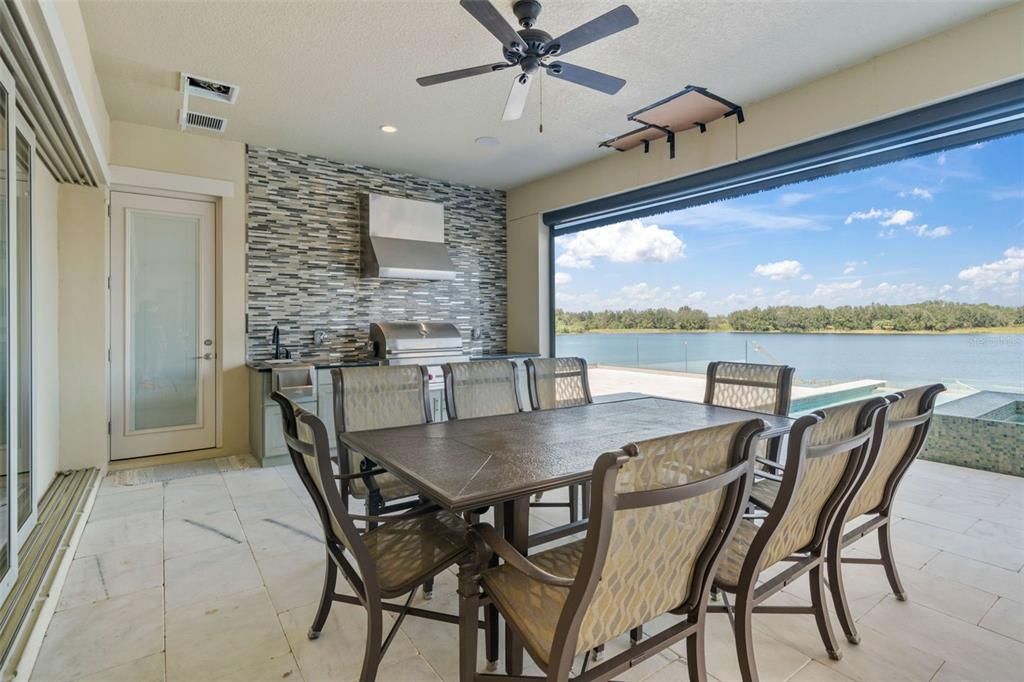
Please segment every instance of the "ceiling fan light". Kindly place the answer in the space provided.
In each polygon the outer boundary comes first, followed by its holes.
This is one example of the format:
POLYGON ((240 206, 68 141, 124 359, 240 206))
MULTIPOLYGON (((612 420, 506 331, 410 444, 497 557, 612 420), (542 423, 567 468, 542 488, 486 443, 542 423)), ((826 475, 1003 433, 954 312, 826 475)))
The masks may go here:
POLYGON ((379 127, 381 132, 389 134, 396 133, 398 129, 394 126, 389 124, 384 124, 379 127))

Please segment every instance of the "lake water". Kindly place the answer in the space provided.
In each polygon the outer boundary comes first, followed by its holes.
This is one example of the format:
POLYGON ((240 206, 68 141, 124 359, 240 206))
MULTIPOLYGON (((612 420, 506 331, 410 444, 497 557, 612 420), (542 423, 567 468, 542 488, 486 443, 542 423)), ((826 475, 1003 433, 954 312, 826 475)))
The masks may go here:
POLYGON ((769 334, 727 332, 699 333, 583 334, 558 335, 555 341, 558 356, 580 356, 592 363, 703 373, 708 363, 715 360, 744 361, 790 365, 796 368, 796 382, 806 385, 823 385, 859 379, 882 379, 892 388, 904 388, 924 383, 943 382, 953 391, 972 388, 1024 393, 1024 334, 945 334, 941 335, 893 334, 769 334))

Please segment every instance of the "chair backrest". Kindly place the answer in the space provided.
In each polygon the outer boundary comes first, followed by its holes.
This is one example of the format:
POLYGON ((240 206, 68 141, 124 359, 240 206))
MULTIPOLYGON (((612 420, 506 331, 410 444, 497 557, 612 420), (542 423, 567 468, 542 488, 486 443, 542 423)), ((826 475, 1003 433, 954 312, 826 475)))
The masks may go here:
POLYGON ((707 598, 718 557, 736 526, 748 498, 753 474, 753 442, 766 425, 759 418, 630 444, 618 451, 603 454, 594 465, 591 520, 577 574, 558 622, 550 662, 567 670, 575 656, 677 607, 690 612, 707 598))
POLYGON ((516 364, 512 361, 500 360, 451 363, 442 365, 445 383, 446 403, 449 419, 464 419, 517 413, 521 410, 517 389, 516 364))
POLYGON ((888 404, 884 398, 871 398, 816 411, 797 420, 790 431, 786 463, 779 491, 772 508, 752 543, 746 563, 756 559, 758 570, 763 570, 797 551, 820 552, 830 527, 841 505, 851 493, 866 461, 872 456, 871 449, 877 447, 888 404))
POLYGON ((572 357, 530 359, 525 360, 527 373, 530 401, 533 410, 549 409, 585 405, 593 402, 588 381, 587 362, 582 358, 572 357))
POLYGON ((354 559, 358 569, 358 576, 347 569, 342 572, 354 588, 366 595, 379 592, 373 561, 343 501, 334 476, 327 428, 317 416, 306 411, 277 391, 270 395, 281 407, 285 442, 294 467, 316 507, 328 549, 343 566, 348 566, 345 550, 354 559))
POLYGON ((860 487, 847 513, 847 518, 853 518, 862 514, 888 509, 897 487, 924 444, 930 425, 937 396, 946 389, 942 384, 932 384, 919 387, 888 396, 890 403, 886 418, 885 435, 879 447, 877 457, 864 482, 860 487))
POLYGON ((398 365, 373 367, 337 368, 332 370, 334 418, 339 456, 342 466, 342 473, 354 473, 360 470, 362 455, 348 450, 338 437, 341 433, 422 424, 430 421, 428 380, 426 368, 415 365, 398 365))
POLYGON ((704 402, 708 404, 780 415, 788 415, 790 407, 794 368, 784 365, 770 365, 750 363, 720 362, 713 362, 708 365, 704 402))

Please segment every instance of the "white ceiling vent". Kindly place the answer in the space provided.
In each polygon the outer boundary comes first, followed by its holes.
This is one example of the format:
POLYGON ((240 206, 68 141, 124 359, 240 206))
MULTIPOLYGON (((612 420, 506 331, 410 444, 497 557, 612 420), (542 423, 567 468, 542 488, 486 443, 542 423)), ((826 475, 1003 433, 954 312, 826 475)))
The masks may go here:
POLYGON ((226 129, 227 122, 226 118, 211 115, 192 111, 185 111, 184 114, 180 119, 181 129, 198 129, 213 132, 222 132, 226 129))
POLYGON ((238 86, 186 73, 181 73, 181 90, 190 95, 229 104, 235 103, 239 90, 238 86))

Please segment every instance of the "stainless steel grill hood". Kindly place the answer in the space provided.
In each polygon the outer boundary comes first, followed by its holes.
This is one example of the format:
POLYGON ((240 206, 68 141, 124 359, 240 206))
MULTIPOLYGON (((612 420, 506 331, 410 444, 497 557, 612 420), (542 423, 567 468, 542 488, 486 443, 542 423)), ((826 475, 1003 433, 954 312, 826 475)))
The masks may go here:
POLYGON ((455 280, 456 271, 444 240, 444 204, 399 198, 376 194, 368 194, 361 197, 361 249, 362 273, 364 277, 433 280, 455 280))

